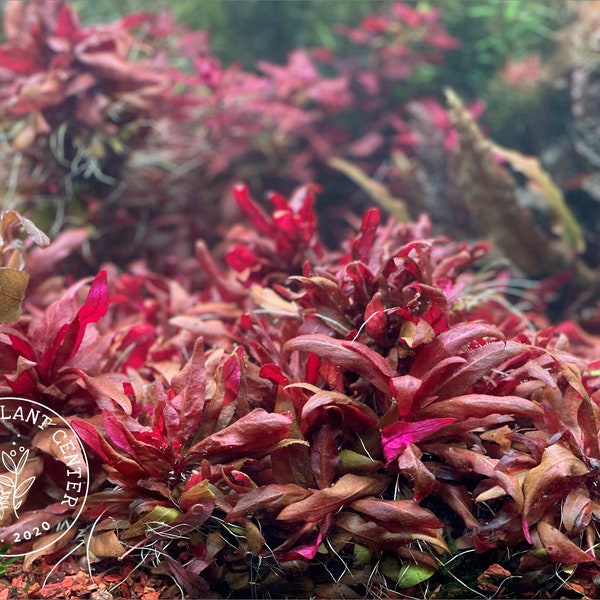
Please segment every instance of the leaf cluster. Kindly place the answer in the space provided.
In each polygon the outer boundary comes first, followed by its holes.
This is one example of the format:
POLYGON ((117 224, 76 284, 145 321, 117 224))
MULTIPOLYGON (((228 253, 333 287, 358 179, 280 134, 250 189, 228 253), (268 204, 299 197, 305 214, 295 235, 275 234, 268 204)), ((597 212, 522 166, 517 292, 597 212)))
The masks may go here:
MULTIPOLYGON (((245 187, 237 186, 234 194, 249 223, 229 232, 224 258, 213 257, 199 241, 196 258, 210 277, 204 285, 187 291, 179 283, 146 270, 97 275, 82 301, 77 298, 86 281, 75 284, 61 299, 39 309, 35 321, 28 314, 0 333, 5 391, 40 397, 64 413, 89 450, 92 485, 80 524, 85 542, 62 538, 45 552, 85 552, 89 561, 132 556, 169 571, 188 594, 229 593, 351 597, 405 591, 418 595, 434 583, 452 548, 482 554, 482 573, 509 551, 520 558, 509 565, 511 577, 524 579, 521 593, 527 592, 528 573, 552 574, 563 565, 572 565, 572 580, 590 584, 589 572, 595 572, 598 449, 598 377, 585 360, 568 351, 569 340, 577 355, 593 354, 596 342, 578 334, 575 326, 530 328, 528 316, 491 297, 478 301, 474 315, 460 297, 489 248, 431 236, 427 218, 413 224, 381 223, 378 209, 367 211, 358 230, 336 251, 325 250, 318 237, 312 187, 300 188, 290 200, 274 194, 271 214, 258 207, 245 187)), ((25 510, 19 521, 0 530, 5 536, 40 516, 25 510)), ((38 439, 33 445, 40 456, 54 451, 38 439)))

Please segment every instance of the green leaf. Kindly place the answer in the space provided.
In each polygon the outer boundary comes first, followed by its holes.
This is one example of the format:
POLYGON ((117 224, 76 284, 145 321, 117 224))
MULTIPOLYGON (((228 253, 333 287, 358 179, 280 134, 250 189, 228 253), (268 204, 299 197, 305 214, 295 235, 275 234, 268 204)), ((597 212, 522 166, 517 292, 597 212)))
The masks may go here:
POLYGON ((430 565, 414 564, 409 563, 405 564, 401 563, 395 556, 388 554, 382 558, 380 565, 380 570, 384 575, 394 581, 395 585, 399 588, 408 588, 419 584, 428 579, 434 574, 435 570, 430 565))

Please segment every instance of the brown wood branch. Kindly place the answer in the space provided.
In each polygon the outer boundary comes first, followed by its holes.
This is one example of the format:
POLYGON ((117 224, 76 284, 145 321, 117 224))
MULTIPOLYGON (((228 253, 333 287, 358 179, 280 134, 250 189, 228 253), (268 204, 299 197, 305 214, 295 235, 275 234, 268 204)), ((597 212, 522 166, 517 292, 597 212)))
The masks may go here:
POLYGON ((573 274, 569 287, 569 296, 592 289, 600 291, 600 278, 598 273, 587 266, 578 255, 574 247, 562 238, 545 231, 535 220, 531 212, 520 206, 517 199, 517 185, 509 171, 499 164, 494 155, 494 145, 487 140, 457 95, 451 90, 447 90, 446 94, 451 120, 458 134, 460 145, 456 177, 466 206, 472 214, 482 236, 487 238, 516 265, 528 275, 537 278, 546 277, 569 271, 573 274))

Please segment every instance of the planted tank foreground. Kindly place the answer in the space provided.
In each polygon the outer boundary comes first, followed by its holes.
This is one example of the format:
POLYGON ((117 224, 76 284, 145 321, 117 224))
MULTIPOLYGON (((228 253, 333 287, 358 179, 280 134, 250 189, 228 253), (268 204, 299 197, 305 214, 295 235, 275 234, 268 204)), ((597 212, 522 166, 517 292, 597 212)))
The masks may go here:
POLYGON ((598 598, 600 594, 600 105, 600 2, 557 0, 394 2, 383 0, 180 0, 162 4, 157 0, 4 0, 0 60, 0 599, 373 598, 598 598))

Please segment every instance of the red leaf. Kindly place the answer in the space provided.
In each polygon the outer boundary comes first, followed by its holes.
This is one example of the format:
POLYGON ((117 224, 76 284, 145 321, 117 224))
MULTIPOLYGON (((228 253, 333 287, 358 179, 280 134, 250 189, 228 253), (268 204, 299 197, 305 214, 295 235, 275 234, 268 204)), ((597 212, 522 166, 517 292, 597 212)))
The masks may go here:
POLYGON ((372 208, 365 212, 362 221, 360 233, 356 240, 352 243, 351 247, 352 255, 355 260, 359 260, 368 264, 368 259, 373 247, 378 226, 380 222, 380 213, 378 209, 372 208))
POLYGON ((100 434, 94 426, 87 422, 80 419, 72 419, 70 424, 81 439, 98 454, 105 464, 109 465, 125 475, 135 480, 146 475, 144 471, 140 468, 138 464, 115 451, 105 439, 100 434))
POLYGON ((379 344, 383 345, 387 342, 388 334, 388 319, 382 299, 381 292, 377 292, 369 302, 365 310, 364 321, 365 331, 379 344))
POLYGON ((323 417, 329 408, 335 407, 340 411, 351 430, 361 433, 373 425, 377 422, 377 418, 374 412, 362 402, 353 399, 341 393, 332 391, 323 390, 314 394, 306 403, 302 409, 300 426, 303 434, 307 435, 312 428, 318 423, 323 420, 323 417))
POLYGON ((126 372, 127 368, 138 369, 143 366, 147 359, 148 351, 158 336, 156 328, 148 322, 143 322, 132 326, 124 337, 122 342, 119 347, 119 351, 123 353, 126 358, 121 362, 121 371, 126 372))
POLYGON ((385 393, 389 395, 389 379, 397 374, 382 356, 361 343, 334 339, 322 334, 313 334, 311 335, 300 335, 286 342, 283 347, 283 352, 301 351, 312 352, 331 361, 349 371, 355 372, 385 393))
POLYGON ((260 377, 268 380, 275 384, 283 386, 289 384, 289 380, 283 373, 280 366, 273 363, 264 364, 260 369, 259 374, 260 377))
POLYGON ((40 362, 45 371, 49 364, 50 366, 46 374, 50 375, 54 373, 74 356, 79 348, 83 339, 87 325, 96 322, 106 314, 110 303, 106 271, 101 270, 92 283, 84 304, 71 322, 62 326, 55 338, 54 345, 48 348, 40 362))
POLYGON ((273 235, 273 228, 268 218, 251 198, 247 186, 238 184, 234 186, 233 191, 235 200, 259 232, 270 237, 273 235))
POLYGON ((473 342, 481 342, 487 338, 503 339, 504 337, 501 331, 492 325, 481 323, 463 323, 454 326, 450 329, 441 333, 431 342, 423 347, 416 357, 411 369, 410 374, 416 377, 423 379, 433 366, 444 359, 465 352, 473 342))
POLYGON ((247 269, 251 269, 258 265, 258 259, 250 249, 244 246, 236 246, 226 254, 226 261, 229 266, 236 271, 241 272, 247 269))
POLYGON ((422 382, 421 380, 410 375, 405 375, 390 379, 390 389, 392 396, 396 401, 398 406, 398 416, 402 418, 407 416, 411 411, 414 399, 421 388, 422 382))
POLYGON ((33 73, 34 73, 42 68, 35 59, 33 55, 28 56, 28 52, 20 53, 15 53, 14 50, 8 49, 0 49, 0 67, 23 75, 33 73))
POLYGON ((55 32, 56 36, 67 39, 72 42, 77 42, 81 37, 81 32, 79 28, 79 22, 77 16, 73 10, 68 4, 62 5, 57 17, 55 32))

